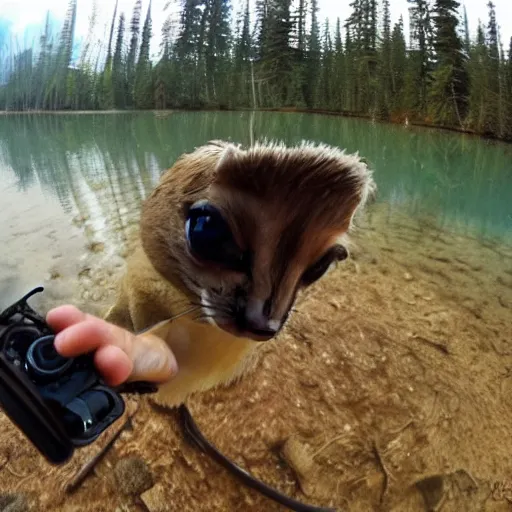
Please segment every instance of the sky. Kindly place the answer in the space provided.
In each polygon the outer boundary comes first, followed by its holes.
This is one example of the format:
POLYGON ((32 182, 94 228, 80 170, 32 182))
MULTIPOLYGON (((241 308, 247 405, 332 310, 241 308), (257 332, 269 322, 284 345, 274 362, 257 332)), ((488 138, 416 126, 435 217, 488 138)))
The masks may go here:
MULTIPOLYGON (((0 0, 0 20, 10 22, 11 34, 16 34, 21 41, 21 46, 32 46, 32 40, 42 27, 48 9, 57 20, 64 18, 69 0, 0 0), (22 39, 25 33, 25 40, 30 39, 24 44, 22 39)), ((504 48, 508 50, 510 38, 512 37, 512 0, 494 0, 504 48)), ((350 14, 350 0, 318 0, 320 10, 319 17, 322 22, 326 18, 332 19, 333 26, 338 16, 344 21, 350 14)), ((479 18, 486 24, 488 19, 487 0, 462 0, 467 9, 471 35, 475 36, 479 18)), ((96 0, 98 11, 98 27, 95 32, 96 37, 103 40, 108 37, 109 24, 116 0, 96 0)), ((152 0, 153 37, 151 51, 154 55, 159 49, 161 26, 167 15, 163 8, 170 0, 152 0)), ((77 41, 85 37, 88 31, 89 19, 92 10, 93 0, 78 0, 76 33, 77 41)), ((408 7, 407 0, 390 0, 392 22, 398 21, 399 15, 403 15, 406 32, 408 35, 408 7)), ((119 0, 118 12, 124 12, 126 17, 130 19, 135 0, 119 0)), ((143 17, 150 0, 143 0, 143 17)), ((231 0, 236 9, 241 0, 231 0)))

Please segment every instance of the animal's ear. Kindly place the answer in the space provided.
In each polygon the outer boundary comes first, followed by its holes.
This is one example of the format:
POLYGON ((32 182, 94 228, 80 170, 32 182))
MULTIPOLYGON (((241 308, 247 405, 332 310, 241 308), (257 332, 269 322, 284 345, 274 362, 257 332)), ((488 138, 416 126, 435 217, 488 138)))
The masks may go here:
POLYGON ((349 255, 349 253, 347 249, 344 245, 340 244, 337 244, 335 248, 335 257, 336 261, 343 261, 347 259, 349 255))
POLYGON ((357 216, 369 203, 374 202, 377 192, 377 186, 373 176, 373 172, 367 163, 366 159, 360 158, 358 163, 353 170, 353 177, 357 184, 357 195, 358 199, 355 203, 351 212, 349 225, 352 226, 354 220, 357 216))
POLYGON ((221 169, 232 168, 237 166, 240 156, 242 152, 238 147, 233 144, 226 144, 217 162, 216 171, 218 171, 221 169))

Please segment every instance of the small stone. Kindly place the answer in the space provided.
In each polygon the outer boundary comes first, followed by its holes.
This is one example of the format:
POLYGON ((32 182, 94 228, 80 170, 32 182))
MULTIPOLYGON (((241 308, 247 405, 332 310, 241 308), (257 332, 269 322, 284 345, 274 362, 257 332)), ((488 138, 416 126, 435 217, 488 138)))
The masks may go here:
POLYGON ((145 492, 140 496, 142 501, 149 511, 150 512, 167 512, 169 509, 169 503, 165 492, 162 484, 159 483, 154 486, 145 492))
POLYGON ((105 247, 105 244, 101 242, 91 242, 88 247, 88 248, 91 252, 96 253, 103 252, 105 247))
POLYGON ((413 280, 413 276, 408 272, 405 272, 403 276, 406 281, 411 281, 413 280))
POLYGON ((122 493, 126 495, 134 495, 142 493, 153 486, 153 478, 148 466, 140 457, 135 456, 131 456, 123 459, 118 462, 114 470, 117 482, 122 493))
POLYGON ((330 300, 329 303, 333 308, 339 310, 341 306, 340 305, 337 301, 333 300, 330 300))
POLYGON ((80 270, 78 274, 79 278, 88 277, 89 277, 91 272, 91 268, 87 267, 85 267, 80 270))
POLYGON ((54 269, 55 270, 51 270, 50 275, 50 279, 53 280, 60 278, 61 276, 60 272, 58 270, 54 269))
POLYGON ((28 503, 27 499, 25 495, 21 493, 11 493, 7 494, 0 493, 0 512, 26 512, 29 510, 28 503))
POLYGON ((103 299, 103 295, 101 292, 97 291, 95 292, 93 292, 91 297, 93 301, 97 302, 103 299))
POLYGON ((444 493, 444 479, 442 475, 432 475, 434 476, 427 477, 415 483, 416 488, 419 490, 424 500, 426 510, 434 510, 441 500, 444 493))

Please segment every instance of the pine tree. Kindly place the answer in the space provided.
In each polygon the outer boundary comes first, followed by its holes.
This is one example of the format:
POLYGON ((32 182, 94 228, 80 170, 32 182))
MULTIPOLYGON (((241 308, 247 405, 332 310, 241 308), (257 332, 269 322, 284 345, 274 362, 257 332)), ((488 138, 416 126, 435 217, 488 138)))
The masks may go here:
POLYGON ((378 63, 376 42, 377 38, 376 0, 354 0, 351 4, 352 12, 347 21, 347 30, 351 32, 352 51, 355 67, 357 84, 355 92, 356 111, 362 113, 370 113, 374 116, 377 110, 377 100, 379 88, 377 74, 378 63))
POLYGON ((334 49, 332 81, 333 106, 334 110, 341 111, 345 109, 345 91, 346 85, 345 62, 345 56, 343 46, 341 27, 341 21, 338 16, 336 25, 334 49))
POLYGON ((268 44, 268 32, 269 10, 269 4, 270 0, 256 0, 255 6, 256 20, 255 37, 257 52, 256 50, 257 58, 260 61, 265 58, 268 44))
POLYGON ((401 15, 398 23, 396 23, 393 29, 391 41, 391 68, 392 94, 391 109, 396 117, 402 119, 404 115, 406 104, 404 100, 404 94, 405 78, 408 66, 403 19, 401 15))
POLYGON ((137 58, 138 39, 140 27, 141 5, 141 0, 136 0, 130 25, 131 37, 129 51, 126 66, 127 88, 127 106, 134 107, 134 97, 135 73, 137 58))
POLYGON ((250 19, 249 0, 247 0, 241 21, 241 29, 235 43, 233 74, 231 95, 232 101, 232 106, 250 107, 255 101, 252 94, 253 86, 253 78, 251 58, 253 54, 252 47, 252 41, 250 31, 250 19))
POLYGON ((383 0, 383 18, 382 41, 380 56, 380 94, 378 95, 379 109, 379 116, 385 119, 389 117, 390 112, 392 93, 393 95, 392 80, 391 27, 390 10, 389 0, 383 0))
POLYGON ((488 79, 487 83, 486 114, 485 129, 493 136, 499 135, 501 129, 499 121, 500 117, 500 64, 498 28, 497 27, 495 7, 491 0, 487 4, 489 11, 489 20, 487 28, 487 61, 485 66, 488 79))
POLYGON ((180 21, 180 27, 175 47, 176 65, 177 70, 176 77, 177 82, 176 95, 176 101, 185 108, 194 108, 200 106, 202 101, 200 92, 202 84, 204 87, 204 71, 201 70, 203 66, 203 46, 206 23, 209 7, 209 3, 201 0, 183 0, 180 21))
POLYGON ((116 0, 116 2, 111 22, 106 61, 103 71, 101 95, 100 100, 101 108, 106 109, 110 109, 114 107, 114 90, 112 76, 112 62, 113 58, 112 51, 112 43, 114 35, 116 18, 118 5, 118 1, 116 0))
POLYGON ((356 112, 357 107, 358 85, 356 77, 356 53, 352 39, 350 27, 347 22, 346 27, 345 40, 345 57, 344 61, 345 67, 345 77, 346 75, 344 93, 345 98, 344 103, 346 111, 356 112))
POLYGON ((37 88, 35 92, 35 109, 45 108, 44 99, 45 86, 48 80, 50 73, 52 45, 50 39, 50 13, 47 11, 45 26, 40 39, 40 51, 34 75, 34 82, 37 88))
POLYGON ((307 27, 308 17, 307 0, 298 0, 296 9, 290 16, 292 27, 290 35, 289 42, 294 58, 291 89, 289 95, 290 102, 296 107, 305 108, 304 95, 307 94, 306 88, 307 70, 306 66, 307 60, 307 27))
POLYGON ((506 112, 505 116, 506 122, 505 132, 503 135, 506 140, 512 140, 512 36, 509 44, 508 55, 508 59, 504 63, 505 89, 504 94, 505 108, 506 112))
POLYGON ((322 108, 327 109, 333 109, 333 98, 331 86, 332 85, 331 80, 333 69, 333 48, 330 34, 329 21, 326 19, 324 30, 322 45, 322 49, 321 72, 318 89, 322 104, 322 108))
POLYGON ((65 108, 71 103, 71 99, 68 94, 68 80, 70 76, 69 67, 71 60, 75 29, 77 4, 76 0, 70 0, 60 37, 60 42, 57 53, 53 59, 53 65, 52 76, 46 89, 44 103, 48 108, 53 110, 65 108))
POLYGON ((435 68, 432 74, 433 81, 429 91, 429 111, 431 119, 437 124, 447 126, 456 126, 463 127, 463 120, 467 114, 468 78, 465 66, 465 60, 463 56, 463 42, 458 34, 458 23, 457 12, 460 5, 457 0, 436 0, 433 9, 435 32, 434 46, 436 58, 435 68))
POLYGON ((151 1, 148 7, 146 18, 143 27, 141 44, 135 74, 134 97, 136 107, 146 109, 153 108, 154 104, 152 76, 152 65, 149 57, 150 41, 152 35, 151 30, 151 1))
POLYGON ((487 113, 487 108, 488 70, 489 60, 485 37, 485 30, 481 23, 478 24, 477 37, 475 45, 471 49, 469 65, 470 84, 469 105, 468 120, 470 127, 480 133, 490 133, 491 128, 489 125, 493 121, 487 113))
POLYGON ((266 93, 263 98, 266 106, 283 106, 288 105, 295 91, 293 87, 294 78, 294 54, 290 44, 290 36, 293 30, 293 21, 291 17, 291 0, 273 0, 273 3, 260 4, 260 15, 265 16, 259 23, 265 27, 262 37, 262 43, 258 65, 258 77, 265 84, 266 93))
POLYGON ((469 57, 470 52, 471 48, 468 17, 467 14, 466 6, 464 4, 463 8, 464 30, 464 45, 465 57, 469 57))
POLYGON ((427 95, 432 69, 432 57, 433 37, 429 3, 425 0, 407 0, 410 5, 409 11, 410 17, 410 33, 411 47, 408 53, 408 63, 406 77, 406 102, 409 110, 413 117, 418 117, 423 120, 427 113, 427 95))
POLYGON ((207 22, 207 32, 205 49, 206 93, 207 103, 226 106, 229 102, 228 74, 229 70, 229 51, 231 40, 229 19, 231 6, 229 0, 210 0, 210 5, 209 14, 207 22))
POLYGON ((511 37, 509 45, 508 58, 508 75, 512 86, 512 37, 511 37))
POLYGON ((124 13, 121 13, 119 20, 117 35, 112 67, 112 76, 114 96, 114 103, 117 108, 124 108, 126 105, 127 94, 126 73, 124 58, 124 50, 123 46, 124 38, 125 22, 124 13))
POLYGON ((308 108, 313 108, 318 106, 318 80, 320 68, 321 56, 320 30, 318 20, 318 13, 319 9, 317 0, 312 0, 311 5, 311 27, 307 46, 306 69, 305 86, 304 91, 305 101, 308 108))

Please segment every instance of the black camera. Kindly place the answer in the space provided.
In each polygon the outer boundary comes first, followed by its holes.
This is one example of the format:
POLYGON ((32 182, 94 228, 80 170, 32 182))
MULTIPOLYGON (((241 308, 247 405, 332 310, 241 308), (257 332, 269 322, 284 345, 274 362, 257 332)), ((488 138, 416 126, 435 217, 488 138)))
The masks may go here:
POLYGON ((92 353, 71 359, 59 355, 54 347, 54 334, 43 318, 27 304, 27 300, 36 293, 43 291, 43 287, 38 287, 28 293, 18 301, 0 313, 0 406, 10 419, 51 463, 62 464, 71 457, 75 448, 90 444, 125 412, 125 404, 118 391, 106 386, 95 370, 92 353))

